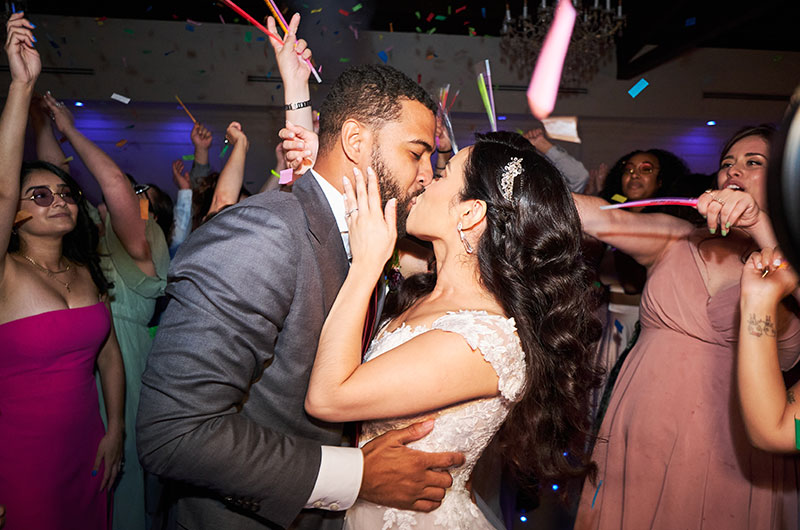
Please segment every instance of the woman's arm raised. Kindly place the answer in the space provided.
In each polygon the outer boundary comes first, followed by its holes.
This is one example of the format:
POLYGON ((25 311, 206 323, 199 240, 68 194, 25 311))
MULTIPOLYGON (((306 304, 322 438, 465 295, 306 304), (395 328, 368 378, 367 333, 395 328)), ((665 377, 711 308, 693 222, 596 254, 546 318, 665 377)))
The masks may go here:
POLYGON ((0 118, 0 251, 3 259, 0 259, 0 279, 4 268, 6 251, 18 209, 20 188, 19 184, 28 111, 35 83, 41 71, 41 62, 39 54, 34 47, 35 39, 31 30, 36 27, 25 19, 23 12, 11 15, 6 25, 7 33, 5 48, 8 57, 11 80, 7 99, 0 118))

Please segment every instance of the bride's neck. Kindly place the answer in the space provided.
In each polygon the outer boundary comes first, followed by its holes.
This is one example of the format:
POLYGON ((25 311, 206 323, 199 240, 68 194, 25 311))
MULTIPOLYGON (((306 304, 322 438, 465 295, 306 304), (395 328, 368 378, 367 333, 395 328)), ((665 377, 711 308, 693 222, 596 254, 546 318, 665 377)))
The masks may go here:
POLYGON ((474 296, 494 300, 481 283, 477 256, 448 248, 444 245, 434 245, 434 253, 436 258, 437 276, 436 284, 431 294, 434 298, 453 295, 464 298, 474 296))

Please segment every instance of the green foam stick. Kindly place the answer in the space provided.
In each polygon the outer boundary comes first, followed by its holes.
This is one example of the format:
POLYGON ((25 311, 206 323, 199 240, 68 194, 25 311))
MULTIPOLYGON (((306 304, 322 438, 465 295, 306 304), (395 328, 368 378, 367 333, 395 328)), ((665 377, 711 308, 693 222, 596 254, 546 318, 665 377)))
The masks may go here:
POLYGON ((795 420, 795 427, 796 443, 796 447, 799 451, 800 449, 800 419, 799 421, 796 417, 795 420))
POLYGON ((230 144, 225 144, 222 150, 219 155, 219 158, 224 158, 224 157, 230 146, 230 144))
POLYGON ((478 87, 490 124, 494 131, 494 118, 492 113, 489 99, 488 94, 485 83, 483 73, 478 74, 478 87))

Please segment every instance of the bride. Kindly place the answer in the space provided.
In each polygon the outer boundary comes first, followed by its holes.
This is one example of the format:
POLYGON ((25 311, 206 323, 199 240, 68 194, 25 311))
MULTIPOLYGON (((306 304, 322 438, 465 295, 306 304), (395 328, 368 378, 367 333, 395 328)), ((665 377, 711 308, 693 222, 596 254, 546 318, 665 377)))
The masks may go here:
POLYGON ((467 463, 452 472, 453 482, 439 508, 427 513, 386 508, 360 499, 347 513, 345 527, 353 530, 430 528, 469 529, 493 528, 472 501, 468 484, 476 460, 499 429, 506 462, 523 477, 534 475, 541 481, 584 475, 594 469, 585 452, 589 393, 598 380, 589 346, 599 331, 587 300, 590 284, 580 251, 581 225, 576 208, 561 175, 520 136, 510 132, 479 135, 476 144, 459 152, 425 190, 411 202, 406 232, 434 245, 436 272, 406 279, 400 293, 399 313, 388 320, 368 349, 362 365, 361 339, 371 294, 396 244, 396 200, 390 199, 382 209, 376 175, 370 169, 366 178, 356 169, 354 185, 344 178, 352 266, 323 328, 306 400, 306 411, 322 420, 336 422, 364 421, 361 427, 360 445, 381 434, 426 419, 436 420, 431 434, 410 446, 421 451, 463 451, 467 463))

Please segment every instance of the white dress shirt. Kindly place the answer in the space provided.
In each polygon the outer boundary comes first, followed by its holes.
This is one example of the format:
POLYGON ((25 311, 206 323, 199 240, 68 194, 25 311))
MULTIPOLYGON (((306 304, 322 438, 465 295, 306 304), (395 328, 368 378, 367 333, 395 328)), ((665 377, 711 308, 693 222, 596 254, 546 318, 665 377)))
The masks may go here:
MULTIPOLYGON (((363 454, 360 449, 347 447, 331 446, 322 446, 320 468, 315 485, 305 507, 324 509, 335 511, 349 509, 354 503, 360 490, 363 472, 363 454)), ((342 235, 343 242, 349 261, 350 257, 349 233, 345 218, 344 196, 338 192, 336 188, 312 169, 311 172, 320 186, 330 206, 337 224, 342 235)))

